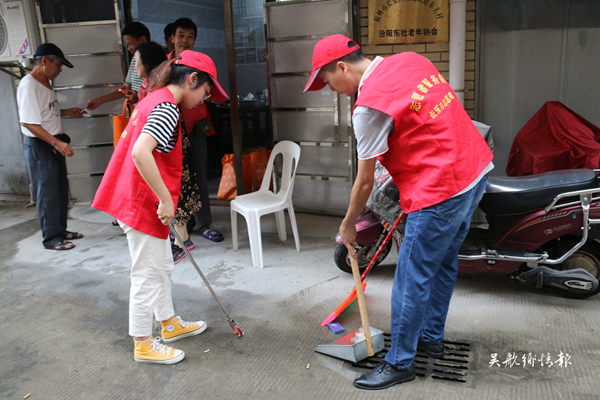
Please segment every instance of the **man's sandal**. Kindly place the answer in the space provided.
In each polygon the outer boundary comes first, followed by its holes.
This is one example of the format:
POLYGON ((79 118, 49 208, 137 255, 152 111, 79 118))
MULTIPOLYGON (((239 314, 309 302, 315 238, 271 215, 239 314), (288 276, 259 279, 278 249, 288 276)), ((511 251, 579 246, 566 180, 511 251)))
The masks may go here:
POLYGON ((83 238, 84 236, 83 234, 76 232, 71 232, 67 231, 67 235, 63 238, 65 239, 68 240, 74 240, 83 238))
POLYGON ((70 242, 65 240, 61 240, 54 245, 44 247, 47 249, 60 251, 65 250, 70 250, 72 249, 76 246, 70 242), (70 245, 72 246, 67 246, 70 245))

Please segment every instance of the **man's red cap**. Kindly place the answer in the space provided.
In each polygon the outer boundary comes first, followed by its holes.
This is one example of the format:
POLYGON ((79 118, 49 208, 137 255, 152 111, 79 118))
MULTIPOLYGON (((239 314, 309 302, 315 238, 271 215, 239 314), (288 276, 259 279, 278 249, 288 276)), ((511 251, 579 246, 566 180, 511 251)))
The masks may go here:
POLYGON ((343 35, 336 34, 336 35, 327 36, 322 39, 315 45, 312 61, 313 71, 303 92, 320 90, 326 86, 326 85, 318 76, 320 69, 331 62, 339 59, 359 49, 360 49, 359 44, 343 35))
POLYGON ((210 77, 213 82, 214 86, 217 90, 211 90, 211 98, 219 102, 225 101, 229 99, 229 97, 217 81, 217 72, 214 63, 210 57, 204 54, 190 50, 186 50, 179 54, 180 59, 174 61, 175 64, 179 64, 194 68, 200 71, 206 72, 210 77))

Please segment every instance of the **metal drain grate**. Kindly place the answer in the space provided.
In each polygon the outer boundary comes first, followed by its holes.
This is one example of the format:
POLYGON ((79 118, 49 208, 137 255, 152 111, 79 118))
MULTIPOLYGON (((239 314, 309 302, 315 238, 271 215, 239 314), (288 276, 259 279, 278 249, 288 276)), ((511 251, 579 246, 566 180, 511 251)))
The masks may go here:
MULTIPOLYGON (((429 357, 424 353, 418 351, 415 358, 416 370, 416 375, 421 378, 429 376, 434 379, 463 383, 468 383, 469 379, 469 374, 472 370, 471 362, 473 361, 474 345, 466 341, 454 340, 444 340, 445 354, 442 359, 434 359, 429 357)), ((352 364, 352 367, 371 369, 383 361, 391 345, 391 335, 388 333, 383 333, 384 338, 385 348, 373 356, 352 364)))

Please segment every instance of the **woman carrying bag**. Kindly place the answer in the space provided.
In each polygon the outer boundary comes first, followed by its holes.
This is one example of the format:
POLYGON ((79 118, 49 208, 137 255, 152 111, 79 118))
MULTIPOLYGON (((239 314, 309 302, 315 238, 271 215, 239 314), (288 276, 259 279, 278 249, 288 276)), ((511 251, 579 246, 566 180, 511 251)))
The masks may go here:
POLYGON ((138 362, 162 364, 172 364, 181 361, 185 356, 183 351, 174 349, 160 343, 160 338, 152 339, 153 314, 161 323, 161 336, 164 342, 170 342, 203 332, 206 328, 205 321, 187 322, 175 315, 172 301, 170 277, 174 266, 168 237, 169 227, 179 195, 182 170, 181 135, 178 104, 188 107, 197 106, 212 91, 214 97, 224 100, 228 98, 216 79, 217 74, 213 61, 206 55, 191 51, 183 51, 178 58, 163 63, 151 74, 149 86, 151 93, 136 107, 115 151, 99 188, 92 206, 106 212, 116 218, 126 234, 132 261, 129 318, 129 334, 134 337, 134 360, 138 362))

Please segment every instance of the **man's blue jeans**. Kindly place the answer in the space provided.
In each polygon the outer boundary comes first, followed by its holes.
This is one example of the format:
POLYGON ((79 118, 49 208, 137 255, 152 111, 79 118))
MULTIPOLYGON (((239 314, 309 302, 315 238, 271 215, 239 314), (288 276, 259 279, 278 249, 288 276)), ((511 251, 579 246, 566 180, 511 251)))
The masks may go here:
POLYGON ((458 269, 458 251, 468 232, 472 215, 485 191, 486 181, 485 176, 477 185, 467 192, 432 206, 408 214, 405 231, 405 239, 401 244, 392 292, 391 323, 392 345, 385 359, 390 364, 401 369, 409 368, 414 361, 419 334, 427 342, 436 342, 443 340, 445 323, 458 269))
POLYGON ((24 136, 24 153, 31 183, 36 199, 37 212, 43 236, 43 246, 48 247, 53 247, 67 235, 68 192, 69 191, 65 157, 48 143, 36 137, 24 136))

